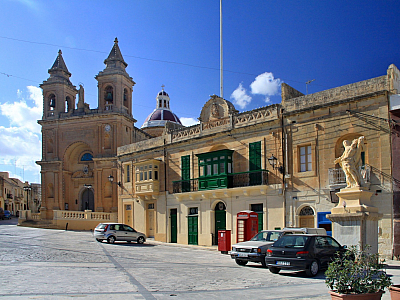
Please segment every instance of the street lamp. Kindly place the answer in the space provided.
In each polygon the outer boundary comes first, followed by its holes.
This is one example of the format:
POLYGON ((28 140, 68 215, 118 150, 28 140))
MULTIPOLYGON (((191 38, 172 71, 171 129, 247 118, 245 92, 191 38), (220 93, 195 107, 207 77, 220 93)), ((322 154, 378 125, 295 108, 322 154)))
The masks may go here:
MULTIPOLYGON (((273 170, 276 168, 277 160, 277 158, 272 154, 270 158, 268 158, 268 161, 271 166, 272 166, 273 170)), ((277 166, 277 170, 282 174, 284 173, 284 169, 283 166, 279 166, 278 168, 277 166)))
MULTIPOLYGON (((114 177, 111 175, 110 176, 109 174, 108 179, 111 183, 114 181, 114 177)), ((118 181, 117 184, 119 186, 121 186, 121 182, 118 181)))

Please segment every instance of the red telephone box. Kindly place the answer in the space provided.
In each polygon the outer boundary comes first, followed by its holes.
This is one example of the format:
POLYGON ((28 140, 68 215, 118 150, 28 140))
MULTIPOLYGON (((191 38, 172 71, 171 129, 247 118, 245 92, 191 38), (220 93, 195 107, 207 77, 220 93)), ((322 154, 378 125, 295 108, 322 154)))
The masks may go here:
POLYGON ((242 211, 237 214, 237 243, 250 240, 250 239, 258 233, 258 215, 256 212, 245 210, 247 211, 242 211))

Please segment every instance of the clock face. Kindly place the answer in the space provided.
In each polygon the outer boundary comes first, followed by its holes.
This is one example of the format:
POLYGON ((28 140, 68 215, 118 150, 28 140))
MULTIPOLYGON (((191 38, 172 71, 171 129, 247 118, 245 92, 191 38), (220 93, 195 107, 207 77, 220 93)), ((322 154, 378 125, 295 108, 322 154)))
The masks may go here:
POLYGON ((105 127, 105 131, 108 132, 111 130, 111 126, 107 124, 105 127))

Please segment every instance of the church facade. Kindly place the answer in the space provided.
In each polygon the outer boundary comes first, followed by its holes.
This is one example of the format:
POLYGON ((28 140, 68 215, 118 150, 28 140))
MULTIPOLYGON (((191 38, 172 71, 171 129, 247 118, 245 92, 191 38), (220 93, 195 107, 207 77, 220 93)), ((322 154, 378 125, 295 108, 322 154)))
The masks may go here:
POLYGON ((117 147, 136 142, 146 138, 147 134, 134 126, 135 120, 132 116, 132 88, 135 83, 125 70, 127 64, 123 58, 116 39, 108 57, 104 61, 106 68, 95 77, 98 82, 98 107, 92 110, 84 100, 84 90, 82 86, 78 89, 70 81, 71 74, 68 70, 60 50, 53 65, 49 70, 50 77, 40 85, 43 91, 43 118, 37 122, 42 126, 42 160, 37 162, 41 166, 42 200, 41 217, 47 219, 54 219, 54 211, 64 210, 69 211, 85 211, 117 213, 118 199, 116 185, 110 178, 117 177, 118 164, 116 159, 117 147))

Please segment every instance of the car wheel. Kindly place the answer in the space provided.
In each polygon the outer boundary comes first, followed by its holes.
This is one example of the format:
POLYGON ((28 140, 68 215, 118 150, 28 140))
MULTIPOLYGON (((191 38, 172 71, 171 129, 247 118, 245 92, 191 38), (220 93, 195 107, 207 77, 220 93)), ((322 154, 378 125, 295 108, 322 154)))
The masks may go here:
POLYGON ((103 242, 101 241, 103 240, 99 239, 96 238, 97 243, 98 242, 103 242))
POLYGON ((310 265, 308 269, 306 270, 306 274, 309 276, 313 277, 317 275, 319 271, 319 265, 317 261, 315 260, 313 260, 310 265))
POLYGON ((145 241, 144 237, 140 236, 139 238, 138 236, 137 243, 139 244, 143 244, 145 241))
POLYGON ((114 236, 111 236, 107 238, 107 243, 111 244, 115 243, 115 239, 116 240, 114 236))
POLYGON ((280 268, 273 267, 269 267, 269 271, 272 273, 277 274, 280 272, 280 268))
POLYGON ((249 262, 245 260, 241 260, 235 259, 235 261, 238 265, 243 266, 247 264, 249 262))

